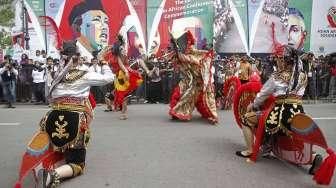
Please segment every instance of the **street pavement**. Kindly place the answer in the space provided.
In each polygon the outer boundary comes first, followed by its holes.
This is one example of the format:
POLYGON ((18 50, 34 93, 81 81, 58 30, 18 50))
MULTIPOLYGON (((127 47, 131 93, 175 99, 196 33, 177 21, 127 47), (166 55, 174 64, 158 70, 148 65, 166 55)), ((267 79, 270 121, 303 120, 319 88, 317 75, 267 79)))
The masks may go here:
MULTIPOLYGON (((167 114, 168 105, 158 104, 154 105, 130 105, 129 110, 129 118, 126 122, 118 119, 118 113, 112 112, 103 112, 103 106, 98 107, 95 112, 95 118, 91 124, 92 138, 87 155, 87 167, 84 175, 64 182, 61 187, 68 188, 183 188, 229 188, 233 187, 242 188, 256 187, 261 188, 309 188, 316 187, 311 176, 307 174, 307 167, 298 167, 279 160, 262 158, 258 160, 256 164, 250 164, 235 155, 235 151, 243 149, 243 139, 240 131, 235 123, 232 111, 219 111, 220 123, 216 126, 210 125, 195 112, 193 120, 189 122, 177 122, 170 120, 167 114)), ((46 106, 21 105, 14 109, 0 108, 0 188, 12 188, 16 180, 20 162, 25 146, 33 134, 38 128, 38 123, 40 119, 48 109, 46 106)), ((305 105, 306 112, 316 118, 331 147, 336 148, 336 104, 319 104, 317 105, 305 105)), ((33 188, 33 177, 27 177, 24 187, 33 188)))

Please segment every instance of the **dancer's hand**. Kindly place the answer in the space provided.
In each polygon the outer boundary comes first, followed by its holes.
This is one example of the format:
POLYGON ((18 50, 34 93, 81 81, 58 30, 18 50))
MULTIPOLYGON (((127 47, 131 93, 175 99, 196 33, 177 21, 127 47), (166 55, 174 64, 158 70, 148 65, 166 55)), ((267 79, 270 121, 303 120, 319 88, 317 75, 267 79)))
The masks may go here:
POLYGON ((247 107, 247 112, 249 112, 253 111, 253 103, 250 103, 247 107))

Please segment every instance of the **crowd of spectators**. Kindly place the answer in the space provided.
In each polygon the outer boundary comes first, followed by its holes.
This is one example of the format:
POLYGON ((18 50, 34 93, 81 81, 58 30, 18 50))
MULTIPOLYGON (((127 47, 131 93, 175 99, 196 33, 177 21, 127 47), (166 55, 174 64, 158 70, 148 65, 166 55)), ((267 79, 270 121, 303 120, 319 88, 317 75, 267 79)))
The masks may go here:
MULTIPOLYGON (((312 53, 305 53, 300 56, 301 62, 302 60, 303 69, 306 73, 308 77, 308 84, 305 92, 304 99, 317 100, 319 99, 336 102, 336 53, 323 56, 324 55, 316 56, 312 53)), ((238 76, 239 72, 239 67, 244 60, 244 59, 248 58, 248 62, 250 63, 252 68, 252 72, 256 72, 261 75, 262 82, 265 82, 270 76, 273 72, 277 70, 277 65, 278 57, 274 55, 256 56, 248 57, 245 55, 233 55, 231 56, 224 56, 222 59, 219 55, 215 61, 216 74, 215 75, 215 84, 221 86, 224 80, 229 76, 234 75, 238 76)))
MULTIPOLYGON (((37 50, 34 56, 30 57, 26 54, 22 54, 21 60, 13 60, 10 55, 5 56, 4 61, 0 63, 0 102, 7 104, 7 108, 15 108, 14 104, 15 102, 39 104, 48 104, 47 95, 54 77, 61 71, 62 63, 59 59, 55 59, 47 56, 44 52, 37 50)), ((139 70, 143 75, 144 81, 140 87, 130 96, 135 102, 154 103, 168 103, 174 86, 180 78, 179 72, 177 68, 173 66, 171 62, 163 56, 161 57, 156 57, 153 55, 147 59, 146 64, 151 72, 149 77, 134 58, 130 58, 129 61, 131 68, 139 70)), ((113 82, 103 87, 92 87, 91 91, 98 103, 105 103, 108 98, 113 98, 113 82)), ((95 58, 89 60, 85 57, 81 57, 79 62, 78 69, 97 72, 101 71, 101 65, 99 60, 95 58)))
MULTIPOLYGON (((4 61, 0 63, 0 101, 7 104, 7 108, 15 108, 14 103, 18 102, 40 104, 48 104, 46 97, 50 86, 54 76, 58 74, 62 67, 59 59, 55 59, 47 56, 46 52, 37 50, 33 58, 23 53, 20 61, 14 60, 9 56, 5 56, 4 61)), ((131 68, 139 70, 143 74, 144 81, 136 91, 130 95, 131 101, 147 103, 169 103, 170 96, 175 86, 181 78, 183 80, 183 74, 180 74, 178 66, 174 66, 173 62, 164 56, 165 52, 162 51, 160 56, 151 56, 146 60, 146 64, 150 72, 149 77, 134 58, 130 58, 129 61, 131 68)), ((234 75, 238 76, 242 82, 246 82, 246 76, 255 73, 260 75, 263 83, 265 82, 273 72, 277 70, 277 57, 274 55, 249 57, 245 55, 218 56, 214 60, 214 82, 217 98, 223 96, 223 86, 226 79, 234 75)), ((315 56, 311 53, 305 53, 299 57, 303 64, 303 68, 306 72, 308 76, 308 84, 304 98, 312 100, 324 99, 336 102, 336 53, 325 56, 315 56)), ((103 87, 92 87, 92 92, 98 103, 105 103, 113 98, 113 82, 103 87)), ((95 58, 89 60, 85 57, 81 57, 78 69, 97 72, 101 71, 101 65, 99 60, 95 58)))
MULTIPOLYGON (((1 84, 0 95, 0 101, 7 103, 9 108, 15 108, 14 103, 18 102, 40 104, 48 104, 47 96, 49 89, 54 78, 61 70, 61 60, 50 57, 43 51, 37 50, 34 56, 30 57, 26 54, 21 54, 21 60, 13 60, 10 55, 5 56, 4 61, 0 63, 0 80, 1 84)), ((87 60, 87 58, 81 57, 78 69, 84 70, 99 71, 99 64, 97 59, 87 60)), ((96 95, 100 94, 101 88, 97 90, 93 89, 96 95)), ((98 99, 102 98, 103 101, 105 93, 98 97, 98 99)))

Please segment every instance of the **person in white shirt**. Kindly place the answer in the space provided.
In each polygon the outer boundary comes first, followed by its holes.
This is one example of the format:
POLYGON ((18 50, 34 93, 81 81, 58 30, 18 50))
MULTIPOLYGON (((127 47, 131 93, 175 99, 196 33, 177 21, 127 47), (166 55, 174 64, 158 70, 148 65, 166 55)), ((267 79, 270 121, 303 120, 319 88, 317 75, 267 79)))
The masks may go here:
POLYGON ((78 70, 89 71, 89 67, 88 66, 84 64, 85 60, 83 57, 80 57, 79 60, 77 67, 78 70))
POLYGON ((93 58, 92 60, 91 58, 91 66, 89 67, 89 71, 96 72, 96 73, 100 73, 102 69, 101 65, 99 65, 99 62, 97 58, 93 58))
MULTIPOLYGON (((104 101, 106 91, 106 87, 104 86, 92 86, 91 89, 91 91, 98 103, 102 103, 106 101, 104 101)), ((91 61, 91 67, 90 65, 89 70, 90 72, 101 73, 102 71, 102 64, 98 59, 94 58, 91 61)), ((113 83, 108 83, 111 84, 113 83)))
POLYGON ((33 84, 33 90, 36 102, 36 104, 39 104, 45 102, 45 88, 46 72, 44 68, 42 67, 42 63, 35 62, 35 67, 32 72, 33 84))
POLYGON ((77 56, 77 51, 74 41, 63 46, 64 51, 62 52, 65 56, 65 66, 59 74, 55 77, 49 92, 48 98, 50 99, 51 110, 43 117, 40 123, 40 132, 49 134, 50 141, 50 146, 53 150, 62 153, 65 159, 65 164, 59 165, 52 169, 41 169, 38 173, 38 182, 41 187, 57 187, 63 179, 72 178, 81 175, 84 171, 87 146, 90 139, 90 123, 93 118, 93 110, 89 96, 91 86, 101 86, 113 82, 115 76, 105 61, 101 73, 79 70, 78 67, 79 56, 77 56))

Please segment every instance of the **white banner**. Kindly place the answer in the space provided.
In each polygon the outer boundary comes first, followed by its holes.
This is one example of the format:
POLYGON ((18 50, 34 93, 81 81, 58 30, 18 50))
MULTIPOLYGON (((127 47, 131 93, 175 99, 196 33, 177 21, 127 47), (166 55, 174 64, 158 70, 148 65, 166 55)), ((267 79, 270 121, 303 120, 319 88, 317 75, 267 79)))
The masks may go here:
POLYGON ((311 51, 318 54, 326 54, 336 52, 336 0, 313 0, 313 4, 311 36, 311 51))

